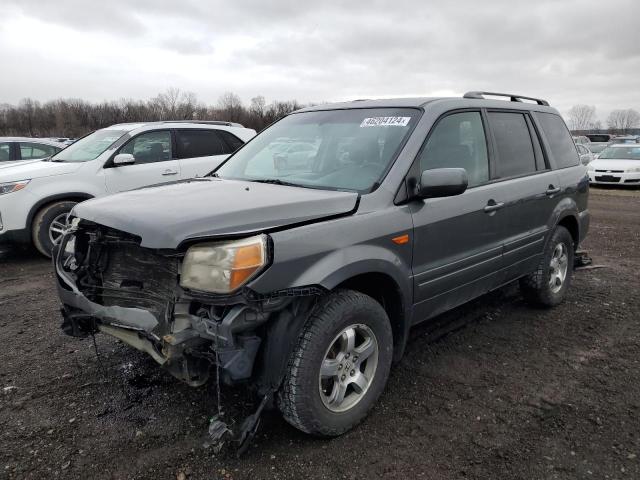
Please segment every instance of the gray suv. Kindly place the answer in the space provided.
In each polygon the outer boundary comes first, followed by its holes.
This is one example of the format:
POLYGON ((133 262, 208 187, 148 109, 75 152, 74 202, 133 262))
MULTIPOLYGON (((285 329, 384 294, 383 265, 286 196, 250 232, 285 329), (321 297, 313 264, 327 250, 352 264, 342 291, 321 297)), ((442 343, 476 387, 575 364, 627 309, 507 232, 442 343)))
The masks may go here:
MULTIPOLYGON (((341 435, 362 420, 384 390, 392 363, 402 357, 410 327, 517 279, 526 301, 549 308, 563 301, 571 282, 575 250, 588 232, 588 176, 562 118, 546 101, 508 94, 505 100, 485 98, 486 92, 469 92, 462 98, 412 98, 358 101, 305 108, 283 118, 250 141, 208 176, 86 201, 73 208, 70 226, 54 254, 66 334, 83 337, 102 331, 148 354, 174 376, 196 387, 210 378, 225 384, 245 383, 256 396, 258 408, 233 434, 242 444, 255 430, 261 409, 278 406, 287 421, 304 432, 324 436, 341 435), (297 145, 293 158, 287 145, 297 145)), ((226 424, 212 424, 214 432, 228 432, 226 424)))

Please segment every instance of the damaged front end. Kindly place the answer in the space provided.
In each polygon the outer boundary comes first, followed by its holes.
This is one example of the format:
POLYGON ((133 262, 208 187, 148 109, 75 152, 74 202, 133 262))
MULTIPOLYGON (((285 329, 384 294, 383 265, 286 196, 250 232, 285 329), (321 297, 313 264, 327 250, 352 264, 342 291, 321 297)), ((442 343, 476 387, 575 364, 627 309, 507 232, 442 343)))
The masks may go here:
POLYGON ((140 238, 87 221, 75 219, 54 252, 59 294, 62 302, 63 332, 73 336, 82 337, 98 332, 106 333, 148 354, 174 376, 192 386, 200 386, 207 381, 213 364, 217 367, 221 381, 228 384, 249 383, 261 397, 277 389, 295 331, 303 312, 309 309, 314 296, 323 292, 314 288, 291 292, 277 292, 268 296, 258 295, 246 286, 228 294, 217 294, 185 289, 180 285, 185 252, 140 247, 140 238), (279 340, 269 333, 281 334, 279 340))

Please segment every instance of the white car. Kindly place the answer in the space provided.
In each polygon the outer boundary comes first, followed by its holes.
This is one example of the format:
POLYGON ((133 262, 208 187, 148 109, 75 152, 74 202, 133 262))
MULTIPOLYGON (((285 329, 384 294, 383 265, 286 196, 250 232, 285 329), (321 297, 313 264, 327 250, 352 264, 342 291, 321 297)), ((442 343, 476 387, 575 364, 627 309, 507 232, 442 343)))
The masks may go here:
POLYGON ((72 144, 49 159, 33 162, 19 163, 0 170, 0 241, 32 242, 41 253, 48 256, 65 227, 67 214, 75 204, 87 199, 156 184, 206 175, 255 135, 255 131, 230 122, 154 122, 120 124, 96 131, 72 144))
POLYGON ((640 186, 640 144, 613 144, 602 151, 597 158, 588 164, 588 172, 591 184, 598 184, 640 186))
POLYGON ((0 169, 6 168, 19 162, 34 161, 49 157, 66 148, 67 144, 52 139, 23 137, 0 137, 0 169))

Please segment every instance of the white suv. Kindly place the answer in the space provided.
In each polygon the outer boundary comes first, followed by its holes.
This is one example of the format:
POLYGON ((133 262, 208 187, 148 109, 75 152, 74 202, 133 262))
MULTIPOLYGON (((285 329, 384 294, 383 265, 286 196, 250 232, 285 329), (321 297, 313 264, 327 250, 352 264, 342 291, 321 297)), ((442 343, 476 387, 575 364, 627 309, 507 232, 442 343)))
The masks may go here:
POLYGON ((40 252, 47 256, 64 229, 67 214, 76 203, 91 198, 146 186, 205 175, 214 169, 227 157, 255 135, 255 131, 230 122, 173 122, 162 122, 118 124, 97 131, 79 140, 49 159, 31 163, 16 164, 0 170, 0 241, 32 242, 40 252))

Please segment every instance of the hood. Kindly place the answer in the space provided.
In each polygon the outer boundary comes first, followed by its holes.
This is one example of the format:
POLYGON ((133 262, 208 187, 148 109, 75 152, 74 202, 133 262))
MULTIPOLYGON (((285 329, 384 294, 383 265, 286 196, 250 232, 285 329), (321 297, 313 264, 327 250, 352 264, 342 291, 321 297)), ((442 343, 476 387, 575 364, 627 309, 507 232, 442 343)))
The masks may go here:
POLYGON ((0 170, 17 165, 25 165, 25 164, 39 161, 41 160, 14 160, 12 161, 4 161, 0 162, 0 170))
POLYGON ((599 170, 617 170, 624 171, 627 169, 640 167, 640 160, 624 159, 596 159, 589 163, 589 167, 599 170))
POLYGON ((247 234, 354 212, 359 197, 357 193, 332 191, 258 183, 206 178, 187 182, 141 189, 89 200, 78 204, 71 215, 142 237, 141 245, 150 248, 176 248, 186 240, 207 237, 247 234))
POLYGON ((24 161, 8 162, 11 164, 5 167, 0 166, 0 182, 17 181, 21 180, 38 178, 65 174, 74 172, 82 166, 82 162, 54 162, 43 160, 37 160, 33 161, 24 161))

